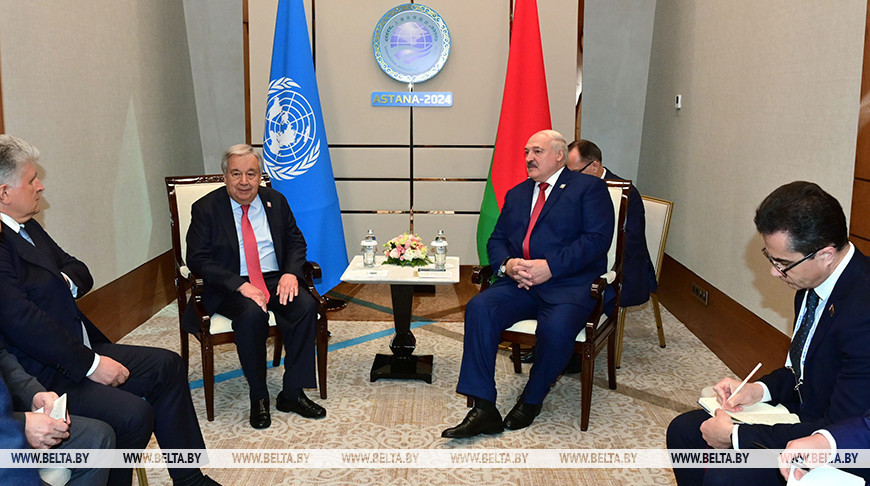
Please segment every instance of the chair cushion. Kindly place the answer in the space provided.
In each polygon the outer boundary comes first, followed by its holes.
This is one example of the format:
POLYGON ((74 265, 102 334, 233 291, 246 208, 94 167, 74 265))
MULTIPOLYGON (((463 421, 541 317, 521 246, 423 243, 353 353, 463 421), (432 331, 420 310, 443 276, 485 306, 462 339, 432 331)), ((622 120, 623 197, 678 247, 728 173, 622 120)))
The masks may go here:
MULTIPOLYGON (((220 314, 216 313, 211 316, 210 333, 214 335, 225 333, 233 331, 232 326, 232 320, 220 314)), ((276 324, 274 313, 270 311, 269 314, 269 326, 275 326, 276 324)))
MULTIPOLYGON (((536 334, 537 320, 531 319, 517 322, 505 330, 508 331, 532 335, 536 334)), ((586 329, 585 325, 578 335, 576 339, 577 342, 585 342, 586 338, 586 329)), ((607 315, 603 314, 602 315, 598 323, 599 327, 607 318, 607 315)))

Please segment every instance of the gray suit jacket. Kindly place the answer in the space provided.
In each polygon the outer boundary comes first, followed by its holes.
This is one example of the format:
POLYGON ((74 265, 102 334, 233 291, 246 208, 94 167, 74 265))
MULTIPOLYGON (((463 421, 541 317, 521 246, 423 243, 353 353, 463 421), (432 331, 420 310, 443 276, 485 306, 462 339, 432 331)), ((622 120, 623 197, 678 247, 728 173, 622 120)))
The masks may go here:
POLYGON ((25 419, 24 412, 30 410, 33 397, 36 393, 46 391, 44 387, 32 376, 27 373, 21 366, 15 356, 8 352, 0 342, 0 373, 9 390, 13 405, 13 415, 19 420, 23 422, 25 419))

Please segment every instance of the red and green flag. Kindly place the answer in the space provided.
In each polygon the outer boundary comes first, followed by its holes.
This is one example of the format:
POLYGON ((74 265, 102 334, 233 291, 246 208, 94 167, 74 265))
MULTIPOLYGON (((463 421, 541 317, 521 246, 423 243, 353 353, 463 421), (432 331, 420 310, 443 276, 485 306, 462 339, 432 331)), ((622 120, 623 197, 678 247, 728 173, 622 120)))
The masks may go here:
POLYGON ((478 222, 477 241, 479 258, 482 265, 489 264, 486 245, 500 213, 507 191, 527 178, 524 156, 524 147, 529 138, 538 131, 551 128, 551 122, 536 0, 516 0, 511 30, 510 46, 504 91, 495 146, 478 222))

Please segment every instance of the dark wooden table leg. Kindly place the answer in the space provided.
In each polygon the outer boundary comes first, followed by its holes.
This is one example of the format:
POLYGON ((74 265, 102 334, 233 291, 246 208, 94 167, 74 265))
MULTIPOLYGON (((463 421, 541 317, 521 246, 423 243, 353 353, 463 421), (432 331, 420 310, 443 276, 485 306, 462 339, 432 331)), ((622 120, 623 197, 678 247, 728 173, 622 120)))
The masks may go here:
POLYGON ((370 379, 372 382, 382 378, 407 379, 418 379, 432 383, 432 355, 413 355, 416 345, 416 339, 410 329, 411 314, 414 290, 414 286, 405 284, 391 284, 391 293, 396 333, 390 342, 391 355, 383 354, 377 354, 371 371, 370 379))

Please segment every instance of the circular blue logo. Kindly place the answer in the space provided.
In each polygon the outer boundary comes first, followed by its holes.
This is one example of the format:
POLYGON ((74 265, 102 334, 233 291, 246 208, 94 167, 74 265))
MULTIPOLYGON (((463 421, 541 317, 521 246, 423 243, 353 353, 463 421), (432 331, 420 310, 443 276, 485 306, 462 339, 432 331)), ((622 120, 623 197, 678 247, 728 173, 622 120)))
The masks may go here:
POLYGON ((387 75, 401 82, 416 83, 425 81, 435 76, 446 63, 450 48, 450 38, 448 29, 442 17, 425 5, 408 3, 393 8, 384 14, 375 28, 372 41, 374 56, 378 64, 387 75))
POLYGON ((270 82, 268 93, 265 134, 263 149, 264 165, 271 178, 282 180, 289 180, 303 174, 317 163, 320 152, 320 140, 317 134, 318 129, 312 107, 301 91, 301 87, 290 78, 282 77, 270 82))

